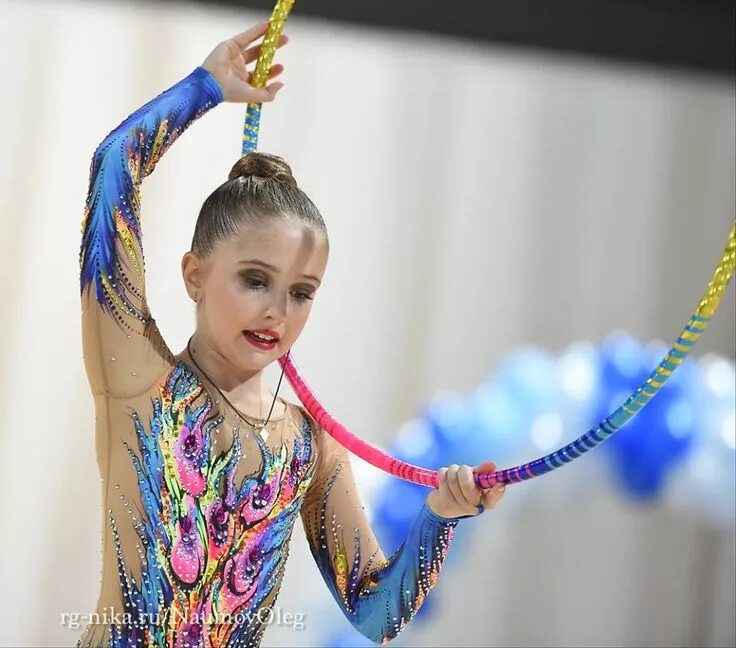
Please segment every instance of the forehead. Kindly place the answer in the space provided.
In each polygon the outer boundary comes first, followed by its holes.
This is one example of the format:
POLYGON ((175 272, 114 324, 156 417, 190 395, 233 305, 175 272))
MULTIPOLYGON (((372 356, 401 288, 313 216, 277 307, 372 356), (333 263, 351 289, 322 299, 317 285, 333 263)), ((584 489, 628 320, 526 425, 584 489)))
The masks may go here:
POLYGON ((257 259, 276 267, 280 272, 290 274, 310 274, 322 279, 327 261, 327 248, 324 237, 320 232, 293 219, 288 219, 257 226, 249 225, 243 226, 220 247, 218 258, 226 263, 238 263, 243 260, 257 259))

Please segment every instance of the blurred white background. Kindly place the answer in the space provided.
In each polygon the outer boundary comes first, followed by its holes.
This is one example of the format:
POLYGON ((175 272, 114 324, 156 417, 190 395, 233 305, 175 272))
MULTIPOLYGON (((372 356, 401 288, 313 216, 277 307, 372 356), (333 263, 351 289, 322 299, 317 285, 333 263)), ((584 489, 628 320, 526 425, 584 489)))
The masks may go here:
MULTIPOLYGON (((695 308, 722 250, 734 217, 734 85, 720 77, 617 64, 442 38, 341 26, 300 18, 297 7, 286 28, 293 41, 275 59, 285 64, 285 87, 276 103, 264 106, 260 148, 287 158, 298 181, 322 210, 333 247, 325 282, 294 357, 333 415, 362 437, 386 447, 397 431, 438 389, 471 390, 502 358, 519 345, 536 344, 555 351, 575 339, 599 340, 612 329, 624 329, 641 339, 674 340, 695 308)), ((99 582, 100 504, 93 432, 93 405, 82 364, 78 277, 80 229, 92 153, 101 140, 130 113, 189 73, 218 42, 269 16, 265 12, 103 2, 0 2, 0 219, 0 270, 3 288, 0 345, 0 396, 7 418, 0 433, 0 550, 3 578, 1 644, 10 645, 72 645, 80 634, 60 625, 60 612, 94 610, 99 582)), ((433 621, 407 627, 395 645, 734 645, 734 532, 656 505, 646 509, 628 506, 599 484, 593 456, 530 485, 541 497, 515 508, 512 488, 498 510, 472 521, 473 541, 462 549, 468 556, 440 579, 433 621)), ((181 351, 193 329, 193 310, 180 278, 179 261, 189 246, 198 209, 239 157, 244 106, 224 103, 198 121, 171 149, 143 188, 143 223, 149 302, 173 352, 181 351)), ((320 646, 326 625, 342 621, 297 528, 279 606, 307 613, 306 630, 272 627, 262 645, 320 646)), ((712 352, 735 357, 733 285, 693 355, 712 352)), ((376 474, 356 460, 356 469, 367 498, 376 474)))

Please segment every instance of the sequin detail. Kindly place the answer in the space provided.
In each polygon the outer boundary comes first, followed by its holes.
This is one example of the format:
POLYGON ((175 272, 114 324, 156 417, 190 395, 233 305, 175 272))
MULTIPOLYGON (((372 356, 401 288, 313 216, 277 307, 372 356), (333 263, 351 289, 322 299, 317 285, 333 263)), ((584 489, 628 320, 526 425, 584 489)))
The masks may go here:
POLYGON ((146 324, 151 319, 144 299, 143 284, 144 265, 140 221, 140 184, 154 169, 159 160, 171 145, 188 126, 223 99, 220 88, 208 72, 199 66, 188 76, 133 113, 104 140, 95 151, 90 168, 91 181, 82 223, 82 239, 79 259, 81 292, 93 285, 95 297, 105 311, 124 327, 131 328, 130 317, 146 324), (123 253, 118 253, 117 244, 123 253))
MULTIPOLYGON (((146 304, 140 218, 140 185, 172 143, 191 123, 224 98, 213 77, 202 67, 137 110, 104 139, 94 154, 79 257, 82 296, 88 288, 96 303, 82 306, 85 326, 85 359, 97 409, 98 458, 105 496, 105 522, 114 547, 101 584, 106 604, 119 596, 124 621, 105 628, 105 646, 259 646, 266 627, 260 613, 272 607, 280 588, 295 518, 301 511, 310 547, 324 578, 347 617, 363 634, 380 643, 390 640, 409 622, 435 583, 455 525, 432 515, 425 506, 400 551, 386 561, 378 550, 361 563, 361 556, 375 540, 356 491, 321 486, 332 482, 328 469, 320 470, 317 490, 314 481, 327 436, 305 412, 290 449, 282 442, 268 447, 264 438, 254 435, 263 462, 253 473, 235 478, 245 456, 237 434, 229 445, 215 433, 222 421, 218 404, 185 364, 176 362, 160 336, 146 304), (110 509, 111 499, 119 497, 125 509, 119 514, 110 509), (211 623, 227 614, 238 615, 234 623, 211 623), (152 411, 147 421, 138 413, 150 403, 152 411)), ((89 644, 86 630, 77 646, 89 644)))
POLYGON ((332 493, 345 466, 343 462, 338 462, 326 486, 322 504, 312 517, 303 517, 311 551, 325 582, 346 617, 357 630, 374 642, 384 644, 396 637, 413 618, 436 583, 457 524, 457 519, 445 519, 434 515, 424 503, 405 542, 392 556, 376 565, 376 552, 372 552, 362 567, 361 527, 352 526, 352 535, 345 532, 344 523, 348 521, 335 514, 328 515, 328 504, 336 495, 332 493))
POLYGON ((185 364, 176 365, 155 400, 148 430, 136 413, 132 414, 139 448, 127 448, 137 475, 143 509, 142 519, 135 524, 140 546, 141 578, 137 583, 124 557, 117 528, 118 521, 110 514, 109 521, 114 536, 126 624, 112 625, 109 646, 257 646, 264 628, 258 609, 282 579, 291 531, 311 479, 314 465, 310 429, 306 419, 303 434, 295 437, 291 454, 283 440, 273 452, 255 435, 264 459, 260 470, 237 484, 234 477, 241 454, 241 443, 237 434, 229 448, 218 455, 212 452, 212 433, 222 421, 221 416, 209 417, 213 406, 197 377, 185 364))

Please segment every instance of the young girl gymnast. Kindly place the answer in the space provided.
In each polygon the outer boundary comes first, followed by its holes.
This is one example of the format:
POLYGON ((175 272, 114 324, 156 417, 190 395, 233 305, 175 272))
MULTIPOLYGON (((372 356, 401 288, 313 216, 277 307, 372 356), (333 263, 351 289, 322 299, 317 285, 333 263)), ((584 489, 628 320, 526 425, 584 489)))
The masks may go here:
POLYGON ((187 293, 196 304, 196 328, 185 349, 175 356, 165 344, 146 302, 140 216, 140 184, 181 133, 198 118, 221 102, 256 103, 273 101, 283 84, 274 80, 284 69, 274 64, 267 88, 253 88, 247 65, 256 61, 267 21, 220 43, 190 74, 131 114, 98 145, 92 160, 80 255, 83 346, 86 370, 96 409, 96 450, 102 481, 103 520, 102 573, 98 604, 77 646, 259 646, 279 591, 295 520, 300 515, 313 556, 328 588, 347 618, 362 634, 379 644, 391 640, 407 625, 435 585, 458 520, 492 508, 503 496, 503 484, 484 491, 475 484, 472 471, 495 471, 492 461, 475 467, 454 465, 440 469, 440 487, 430 491, 402 547, 386 559, 361 505, 347 452, 300 406, 269 392, 262 382, 263 369, 289 351, 303 330, 325 272, 329 248, 326 228, 318 209, 298 186, 285 160, 265 153, 250 153, 236 162, 225 181, 202 204, 190 248, 180 264, 187 293))

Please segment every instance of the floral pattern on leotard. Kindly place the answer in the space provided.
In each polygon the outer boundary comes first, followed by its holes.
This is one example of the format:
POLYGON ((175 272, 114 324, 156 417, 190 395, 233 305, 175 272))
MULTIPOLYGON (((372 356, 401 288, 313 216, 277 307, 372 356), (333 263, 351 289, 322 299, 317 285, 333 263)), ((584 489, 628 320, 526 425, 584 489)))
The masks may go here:
MULTIPOLYGON (((302 435, 295 438, 292 453, 282 441, 273 453, 259 435, 255 435, 264 460, 258 473, 237 484, 233 477, 241 455, 240 437, 234 434, 232 445, 220 454, 213 452, 212 432, 223 421, 220 416, 208 419, 213 401, 200 398, 203 390, 195 373, 179 362, 160 390, 160 397, 154 400, 149 430, 134 412, 133 417, 139 448, 127 448, 136 471, 144 515, 135 523, 141 546, 142 575, 140 583, 131 578, 121 549, 116 547, 127 624, 112 628, 112 646, 150 645, 161 646, 212 646, 251 645, 264 629, 256 612, 281 579, 285 563, 285 547, 311 478, 312 443, 307 420, 302 435)), ((110 519, 117 545, 116 519, 110 519)))

